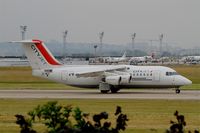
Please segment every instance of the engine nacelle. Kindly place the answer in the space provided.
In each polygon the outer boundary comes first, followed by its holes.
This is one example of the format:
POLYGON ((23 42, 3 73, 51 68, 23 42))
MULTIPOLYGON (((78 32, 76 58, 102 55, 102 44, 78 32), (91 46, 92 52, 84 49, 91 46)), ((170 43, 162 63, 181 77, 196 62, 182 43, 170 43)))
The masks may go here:
POLYGON ((115 76, 106 76, 105 78, 105 82, 111 85, 120 85, 121 81, 121 76, 117 75, 113 75, 115 76))
POLYGON ((105 82, 112 85, 122 85, 130 83, 132 77, 129 75, 115 75, 113 76, 109 76, 105 77, 105 82))
POLYGON ((130 82, 132 78, 132 76, 128 75, 120 75, 121 78, 120 85, 122 85, 130 83, 130 82))

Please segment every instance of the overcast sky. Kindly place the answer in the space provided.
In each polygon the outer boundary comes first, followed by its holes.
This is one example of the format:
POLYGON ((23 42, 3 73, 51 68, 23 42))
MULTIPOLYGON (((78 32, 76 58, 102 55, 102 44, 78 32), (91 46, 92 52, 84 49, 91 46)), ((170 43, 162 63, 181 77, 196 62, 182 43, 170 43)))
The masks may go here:
POLYGON ((179 46, 187 47, 192 46, 200 46, 200 0, 0 0, 0 42, 14 40, 19 40, 21 37, 19 26, 22 25, 27 25, 28 27, 26 38, 38 38, 46 41, 55 40, 62 41, 62 33, 65 29, 69 31, 68 37, 68 41, 73 42, 99 42, 98 33, 104 30, 105 34, 103 40, 106 43, 115 43, 119 44, 121 43, 125 44, 131 42, 131 34, 135 32, 137 33, 136 37, 136 41, 140 39, 158 39, 158 35, 163 32, 164 36, 164 41, 169 43, 171 42, 175 43, 179 46))

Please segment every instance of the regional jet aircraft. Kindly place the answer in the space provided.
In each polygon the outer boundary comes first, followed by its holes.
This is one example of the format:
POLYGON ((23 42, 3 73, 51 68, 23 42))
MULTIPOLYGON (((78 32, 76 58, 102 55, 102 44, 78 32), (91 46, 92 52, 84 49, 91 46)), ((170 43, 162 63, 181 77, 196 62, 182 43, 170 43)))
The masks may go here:
POLYGON ((140 57, 130 57, 132 58, 128 61, 130 62, 143 63, 148 61, 152 61, 153 57, 152 59, 152 56, 142 56, 140 57))
POLYGON ((121 56, 123 57, 109 57, 105 60, 109 63, 116 63, 123 62, 127 61, 126 52, 126 50, 123 55, 121 56))
POLYGON ((122 88, 136 88, 134 87, 141 88, 176 88, 176 93, 180 93, 180 87, 182 86, 191 84, 192 82, 186 78, 180 75, 174 70, 170 68, 162 66, 141 66, 119 65, 84 65, 86 66, 80 65, 66 65, 62 64, 57 60, 54 57, 42 41, 38 40, 25 40, 21 41, 18 41, 18 43, 21 43, 25 50, 25 54, 30 62, 32 69, 32 75, 44 78, 57 82, 73 86, 86 87, 98 87, 102 93, 107 93, 111 90, 111 93, 116 93, 122 88))

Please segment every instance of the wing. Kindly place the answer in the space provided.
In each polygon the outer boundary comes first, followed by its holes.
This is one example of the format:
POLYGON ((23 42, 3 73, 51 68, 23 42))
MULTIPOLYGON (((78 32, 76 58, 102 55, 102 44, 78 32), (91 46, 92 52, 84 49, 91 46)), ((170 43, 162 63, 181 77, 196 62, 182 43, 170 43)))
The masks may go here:
POLYGON ((93 71, 90 71, 86 72, 88 71, 82 72, 80 72, 76 73, 76 76, 79 77, 95 77, 103 75, 105 75, 106 72, 118 71, 122 71, 126 69, 126 67, 124 66, 109 66, 111 67, 102 68, 104 67, 97 68, 93 71))

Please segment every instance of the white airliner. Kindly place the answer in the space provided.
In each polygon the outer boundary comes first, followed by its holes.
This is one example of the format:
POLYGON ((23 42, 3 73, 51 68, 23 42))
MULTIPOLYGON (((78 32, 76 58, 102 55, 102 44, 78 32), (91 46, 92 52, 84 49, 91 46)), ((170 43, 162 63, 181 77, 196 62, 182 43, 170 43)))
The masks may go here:
POLYGON ((144 56, 140 57, 130 57, 132 58, 128 61, 131 62, 135 62, 140 63, 150 61, 153 59, 152 56, 144 56))
POLYGON ((127 61, 126 52, 123 52, 125 53, 121 56, 123 57, 108 57, 107 60, 108 63, 116 63, 123 62, 127 61))
POLYGON ((200 61, 200 56, 186 56, 182 58, 181 61, 192 63, 199 63, 200 61))
POLYGON ((25 40, 21 41, 18 41, 18 43, 21 43, 25 50, 25 54, 30 62, 32 69, 32 75, 44 78, 57 82, 73 86, 86 87, 98 87, 102 93, 106 93, 110 91, 114 94, 122 88, 135 88, 133 87, 142 88, 176 88, 176 93, 180 93, 179 87, 193 83, 186 78, 180 75, 174 70, 170 68, 161 66, 141 66, 119 65, 64 65, 57 61, 51 53, 47 48, 42 41, 38 40, 25 40))

